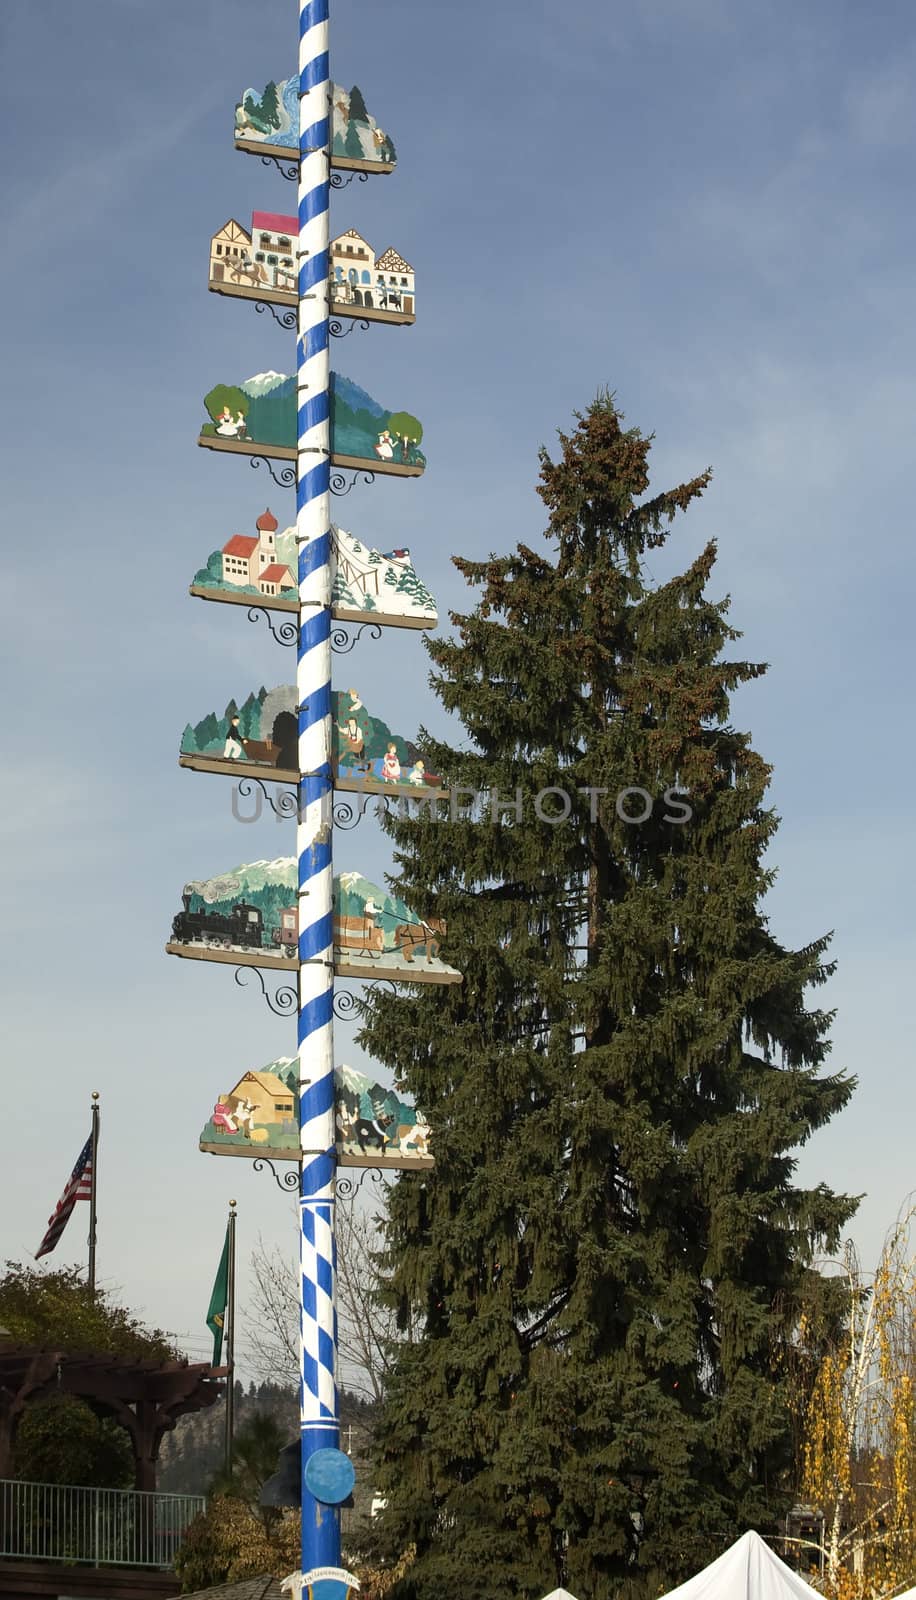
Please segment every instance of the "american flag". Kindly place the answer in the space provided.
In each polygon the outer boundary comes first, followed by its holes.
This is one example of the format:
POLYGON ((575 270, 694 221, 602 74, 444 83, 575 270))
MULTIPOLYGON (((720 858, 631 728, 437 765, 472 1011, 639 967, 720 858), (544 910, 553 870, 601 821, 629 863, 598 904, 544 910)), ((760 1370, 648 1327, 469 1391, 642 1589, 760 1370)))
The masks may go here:
POLYGON ((53 1251, 58 1243, 77 1200, 91 1200, 93 1175, 92 1152, 92 1135, 82 1149, 62 1195, 49 1221, 46 1233, 36 1254, 36 1259, 53 1251))

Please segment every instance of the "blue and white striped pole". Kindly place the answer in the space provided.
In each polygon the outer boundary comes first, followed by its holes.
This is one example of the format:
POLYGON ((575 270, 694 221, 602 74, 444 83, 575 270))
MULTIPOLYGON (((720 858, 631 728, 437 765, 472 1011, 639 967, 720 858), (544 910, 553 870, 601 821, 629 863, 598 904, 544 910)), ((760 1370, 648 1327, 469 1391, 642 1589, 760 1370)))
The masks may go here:
POLYGON ((298 665, 300 803, 297 836, 299 899, 299 1075, 301 1150, 300 1217, 301 1355, 300 1412, 302 1467, 302 1572, 340 1564, 339 1510, 318 1503, 306 1488, 305 1467, 315 1450, 338 1447, 335 1203, 335 1133, 333 1055, 333 893, 331 832, 330 463, 330 388, 328 302, 331 97, 328 50, 328 0, 299 0, 300 41, 297 528, 300 627, 298 665))

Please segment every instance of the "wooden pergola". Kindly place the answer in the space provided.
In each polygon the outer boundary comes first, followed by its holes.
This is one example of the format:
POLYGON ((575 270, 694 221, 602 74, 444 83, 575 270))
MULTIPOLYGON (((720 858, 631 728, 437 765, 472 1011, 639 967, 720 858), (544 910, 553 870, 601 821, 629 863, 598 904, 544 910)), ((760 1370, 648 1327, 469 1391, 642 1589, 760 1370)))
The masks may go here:
POLYGON ((85 1401, 96 1414, 113 1419, 125 1429, 132 1443, 135 1465, 135 1488, 142 1491, 156 1490, 156 1464, 163 1435, 172 1429, 180 1416, 207 1408, 224 1394, 228 1369, 178 1360, 157 1360, 97 1353, 81 1353, 0 1343, 0 1480, 11 1476, 13 1443, 25 1407, 52 1394, 67 1394, 85 1401))

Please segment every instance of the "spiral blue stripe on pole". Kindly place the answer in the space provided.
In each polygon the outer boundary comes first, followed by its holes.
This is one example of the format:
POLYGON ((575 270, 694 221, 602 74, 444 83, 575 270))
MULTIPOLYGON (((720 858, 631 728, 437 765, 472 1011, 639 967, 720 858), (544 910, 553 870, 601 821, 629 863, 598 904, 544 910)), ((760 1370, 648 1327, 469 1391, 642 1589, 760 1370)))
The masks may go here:
MULTIPOLYGON (((329 420, 330 414, 330 395, 326 393, 322 395, 311 397, 298 408, 298 421, 300 437, 323 422, 329 420)), ((305 351, 306 359, 310 359, 309 353, 305 351)))
MULTIPOLYGON (((327 348, 328 336, 326 328, 317 330, 310 330, 305 340, 299 342, 298 354, 300 365, 327 348)), ((326 273, 321 275, 322 279, 326 277, 326 273)))
MULTIPOLYGON (((323 566, 330 564, 331 546, 330 532, 314 540, 300 550, 299 557, 299 578, 301 582, 311 574, 323 566)), ((326 622, 330 630, 330 616, 326 622)))

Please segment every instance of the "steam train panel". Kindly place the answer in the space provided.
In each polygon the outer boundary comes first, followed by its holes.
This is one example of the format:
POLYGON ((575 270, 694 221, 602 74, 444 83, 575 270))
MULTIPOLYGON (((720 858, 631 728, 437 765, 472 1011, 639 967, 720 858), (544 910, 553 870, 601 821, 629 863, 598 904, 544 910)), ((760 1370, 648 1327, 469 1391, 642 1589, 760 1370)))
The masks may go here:
POLYGON ((179 942, 198 943, 213 947, 231 948, 236 947, 260 949, 263 942, 263 918, 260 909, 244 902, 235 903, 227 915, 205 909, 199 912, 188 911, 189 897, 184 897, 185 909, 173 919, 173 939, 179 942))

